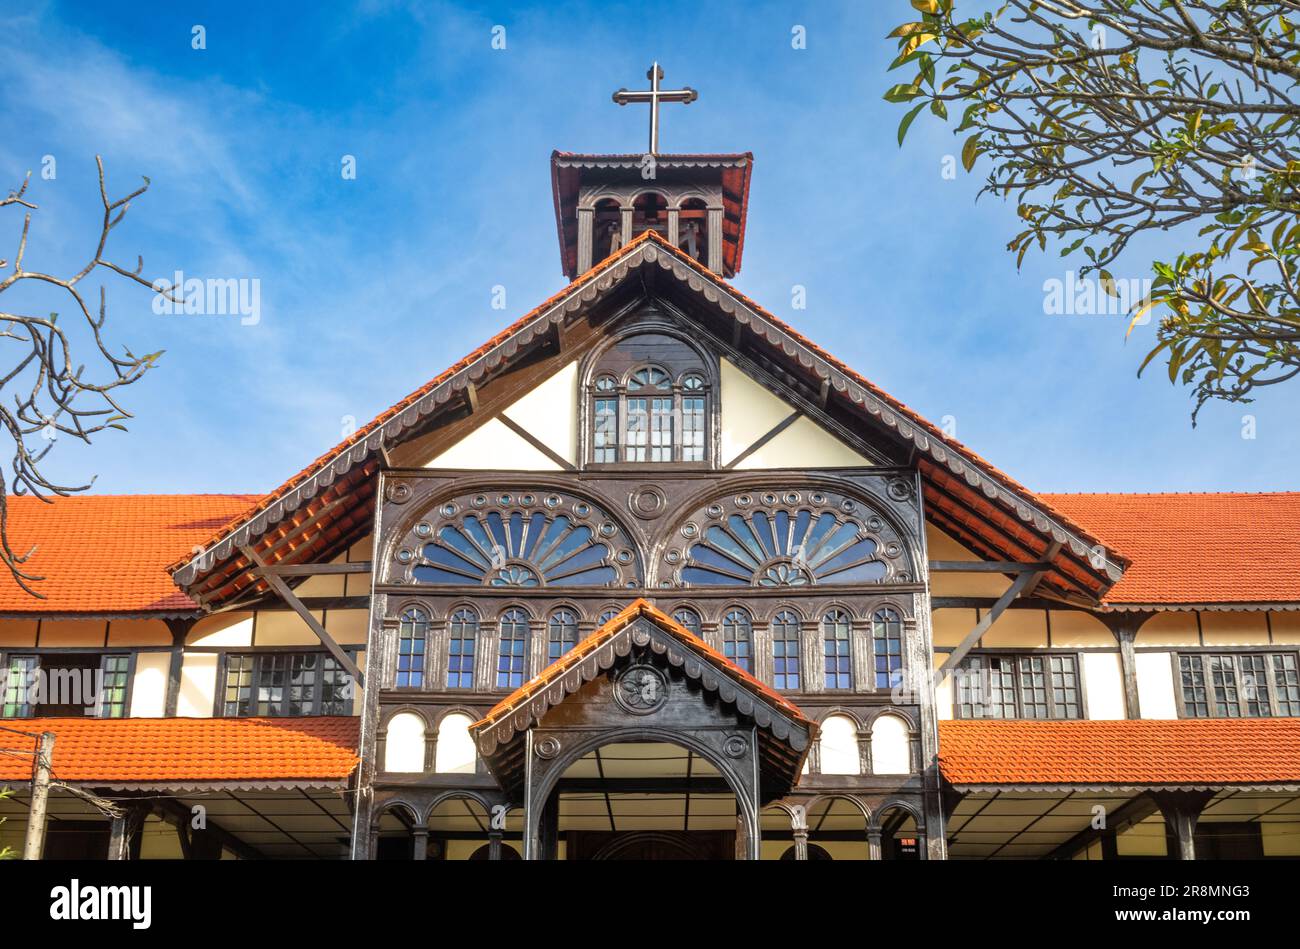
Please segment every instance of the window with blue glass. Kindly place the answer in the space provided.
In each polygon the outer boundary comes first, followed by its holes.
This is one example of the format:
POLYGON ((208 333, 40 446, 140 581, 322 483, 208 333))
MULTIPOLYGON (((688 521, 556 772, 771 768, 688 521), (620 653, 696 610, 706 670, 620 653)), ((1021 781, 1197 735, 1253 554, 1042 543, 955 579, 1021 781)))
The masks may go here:
POLYGON ((773 617, 771 626, 774 672, 773 684, 778 690, 796 690, 800 688, 800 624, 798 616, 792 610, 782 610, 773 617))
POLYGON ((548 664, 552 663, 569 651, 576 645, 578 636, 578 626, 576 614, 572 610, 566 609, 561 609, 554 612, 551 616, 548 623, 548 664))
POLYGON ((752 645, 752 621, 748 612, 740 608, 728 610, 723 618, 722 624, 724 656, 746 672, 751 671, 752 645))
POLYGON ((460 608, 452 614, 448 622, 448 661, 446 687, 450 689, 472 689, 474 685, 474 669, 477 639, 479 630, 479 616, 470 608, 460 608))
POLYGON ((528 616, 521 608, 510 608, 501 615, 499 626, 499 635, 496 688, 517 688, 523 684, 526 667, 529 631, 528 616))
POLYGON ((699 614, 693 609, 686 607, 680 607, 672 614, 674 621, 680 625, 697 638, 702 638, 702 622, 699 614))
POLYGON ((829 690, 851 689, 853 685, 851 644, 852 640, 852 625, 850 615, 842 610, 836 609, 825 614, 822 621, 824 660, 824 687, 829 690))
POLYGON ((872 630, 875 670, 875 688, 880 689, 892 689, 902 684, 902 617, 898 611, 890 607, 884 607, 875 612, 872 619, 872 630))
POLYGON ((426 647, 430 622, 429 614, 421 607, 410 607, 401 614, 399 621, 397 663, 395 686, 399 688, 420 688, 423 684, 426 647))

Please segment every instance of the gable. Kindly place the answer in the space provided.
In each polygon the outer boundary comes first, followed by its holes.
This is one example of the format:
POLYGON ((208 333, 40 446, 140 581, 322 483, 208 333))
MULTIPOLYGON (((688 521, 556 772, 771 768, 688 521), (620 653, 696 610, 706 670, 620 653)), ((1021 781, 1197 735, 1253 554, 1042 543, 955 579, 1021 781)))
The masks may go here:
MULTIPOLYGON (((331 544, 345 544, 373 513, 375 473, 390 460, 388 452, 454 415, 467 432, 478 425, 475 387, 513 377, 536 384, 576 356, 599 330, 600 317, 625 313, 641 301, 658 298, 690 322, 693 337, 714 341, 722 351, 735 350, 794 395, 806 409, 885 458, 904 459, 919 471, 928 515, 973 550, 992 559, 1052 563, 1042 582, 1042 593, 1094 604, 1122 574, 1128 560, 1070 519, 746 297, 652 231, 647 231, 350 437, 259 502, 244 518, 219 532, 193 556, 172 566, 174 579, 194 598, 210 605, 258 590, 262 583, 240 546, 257 545, 277 564, 332 554, 331 544), (289 516, 302 521, 301 509, 311 507, 312 544, 281 551, 266 535, 289 516)), ((773 436, 773 452, 801 445, 809 430, 793 423, 781 443, 773 436)), ((521 399, 505 382, 497 386, 504 405, 521 399)))

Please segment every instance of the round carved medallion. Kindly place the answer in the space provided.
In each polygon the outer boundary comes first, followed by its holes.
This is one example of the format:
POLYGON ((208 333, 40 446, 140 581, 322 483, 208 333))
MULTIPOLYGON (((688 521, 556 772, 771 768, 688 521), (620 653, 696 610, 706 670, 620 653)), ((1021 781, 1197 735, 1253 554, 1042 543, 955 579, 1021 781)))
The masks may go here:
POLYGON ((740 736, 731 736, 724 741, 723 749, 725 754, 732 758, 738 759, 744 756, 749 748, 749 742, 744 738, 740 736))
POLYGON ((614 696, 617 703, 625 710, 634 714, 651 714, 666 705, 668 694, 668 683, 663 673, 655 667, 646 665, 633 665, 624 670, 614 682, 614 696))
POLYGON ((652 485, 643 485, 634 490, 629 497, 629 506, 633 514, 642 519, 649 520, 659 517, 664 511, 667 503, 665 493, 659 488, 652 485))
POLYGON ((540 740, 534 747, 535 753, 540 757, 544 759, 550 759, 555 757, 559 753, 561 746, 559 740, 553 736, 549 736, 540 740))

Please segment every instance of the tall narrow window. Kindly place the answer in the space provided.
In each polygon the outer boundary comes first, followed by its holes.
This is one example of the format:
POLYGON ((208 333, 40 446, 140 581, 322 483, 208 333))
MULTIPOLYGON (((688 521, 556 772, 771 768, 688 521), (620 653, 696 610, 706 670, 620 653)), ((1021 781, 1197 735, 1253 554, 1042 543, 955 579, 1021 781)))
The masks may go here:
POLYGON ((893 689, 902 683, 902 624, 900 614, 894 608, 884 607, 875 612, 872 622, 875 670, 875 688, 880 689, 893 689))
POLYGON ((577 644, 577 618, 574 612, 568 609, 561 609, 556 611, 551 615, 548 625, 548 664, 553 663, 563 655, 572 649, 577 644))
POLYGON ((1231 656, 1215 655, 1207 657, 1214 698, 1216 717, 1240 717, 1241 713, 1238 692, 1236 669, 1231 656))
POLYGON ((401 614, 399 625, 397 664, 395 686, 399 688, 419 688, 423 685, 425 652, 429 625, 429 614, 421 607, 410 607, 401 614))
POLYGON ((467 607, 454 611, 448 622, 448 666, 446 686, 450 689, 472 689, 474 685, 474 669, 479 628, 479 619, 477 613, 467 607))
POLYGON ((722 623, 723 634, 724 656, 746 672, 751 671, 752 623, 750 616, 745 610, 738 608, 727 611, 722 623))
POLYGON ((681 436, 682 456, 681 460, 685 462, 701 462, 705 460, 705 414, 704 379, 697 375, 692 374, 684 377, 682 384, 681 436))
POLYGON ((31 717, 33 713, 33 704, 31 700, 31 689, 39 669, 39 659, 36 655, 10 656, 7 666, 7 673, 3 686, 3 718, 31 717))
POLYGON ((690 633, 698 638, 702 638, 702 622, 699 614, 692 609, 682 606, 673 613, 673 619, 690 633))
POLYGON ((791 610, 782 610, 773 618, 771 626, 774 672, 773 684, 778 690, 796 690, 800 688, 800 624, 798 616, 791 610))
POLYGON ((1300 676, 1297 669, 1296 654, 1276 654, 1272 656, 1276 699, 1279 715, 1289 717, 1300 716, 1300 676))
POLYGON ((227 657, 225 684, 223 699, 223 715, 227 717, 240 717, 252 715, 252 689, 254 669, 254 655, 231 655, 227 657))
POLYGON ((617 461, 618 443, 618 402, 615 379, 610 376, 601 376, 595 383, 596 394, 593 405, 593 461, 599 463, 611 463, 617 461))
POLYGON ((527 614, 520 608, 510 608, 503 613, 500 620, 498 656, 496 682, 497 688, 518 688, 523 682, 527 655, 529 627, 527 614))
POLYGON ((822 627, 825 668, 824 686, 828 690, 849 689, 853 688, 852 673, 851 638, 852 632, 851 618, 845 611, 836 609, 823 616, 822 627))
POLYGON ((101 661, 101 676, 99 702, 99 718, 120 718, 126 716, 128 680, 130 657, 125 655, 104 655, 101 661))

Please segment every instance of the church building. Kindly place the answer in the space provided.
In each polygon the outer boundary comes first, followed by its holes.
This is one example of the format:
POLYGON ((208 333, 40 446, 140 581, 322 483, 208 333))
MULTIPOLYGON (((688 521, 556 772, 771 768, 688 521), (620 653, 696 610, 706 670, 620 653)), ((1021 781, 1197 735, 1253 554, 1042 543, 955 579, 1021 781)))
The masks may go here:
POLYGON ((337 859, 1197 859, 1300 856, 1300 494, 1042 494, 1023 486, 731 285, 742 266, 754 155, 659 153, 659 104, 694 100, 693 90, 664 90, 654 66, 648 90, 614 97, 651 106, 651 146, 646 154, 553 154, 549 160, 564 287, 265 495, 83 496, 8 500, 15 547, 38 545, 44 600, 0 584, 0 790, 0 845, 48 858, 337 859))

